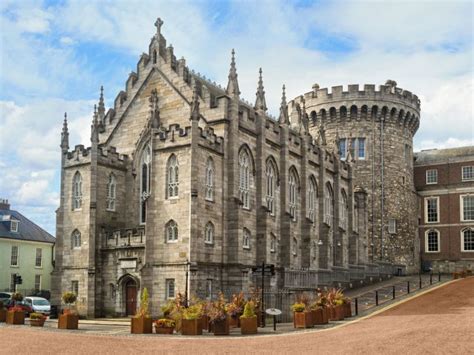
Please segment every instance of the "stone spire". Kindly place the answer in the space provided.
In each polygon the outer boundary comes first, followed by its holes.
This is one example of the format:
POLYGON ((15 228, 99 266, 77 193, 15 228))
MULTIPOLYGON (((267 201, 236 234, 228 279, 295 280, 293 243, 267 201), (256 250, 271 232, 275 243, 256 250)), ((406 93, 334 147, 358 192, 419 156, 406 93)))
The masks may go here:
POLYGON ((193 95, 191 105, 191 120, 195 120, 198 121, 200 116, 200 107, 199 96, 197 91, 197 87, 195 84, 193 91, 193 95))
POLYGON ((281 124, 289 124, 288 108, 286 100, 285 87, 285 85, 283 85, 282 90, 282 99, 280 107, 280 111, 279 122, 281 124))
POLYGON ((65 111, 64 116, 64 118, 62 131, 61 136, 61 142, 60 146, 63 152, 66 151, 68 151, 69 147, 69 136, 67 120, 67 114, 65 111))
POLYGON ((237 98, 240 94, 238 82, 237 78, 237 74, 235 60, 235 52, 233 48, 231 54, 232 52, 230 71, 229 70, 228 81, 227 89, 226 91, 228 95, 233 96, 237 96, 237 98))
POLYGON ((98 118, 101 124, 103 122, 105 115, 105 108, 103 92, 103 86, 101 86, 100 89, 100 96, 98 106, 98 118))
POLYGON ((94 111, 92 123, 91 128, 91 141, 93 145, 96 144, 98 144, 99 140, 99 123, 98 118, 97 107, 98 106, 94 105, 94 111))
POLYGON ((259 78, 257 91, 256 96, 255 109, 258 110, 267 111, 267 109, 265 97, 265 93, 263 83, 262 74, 262 70, 260 67, 259 72, 259 78))

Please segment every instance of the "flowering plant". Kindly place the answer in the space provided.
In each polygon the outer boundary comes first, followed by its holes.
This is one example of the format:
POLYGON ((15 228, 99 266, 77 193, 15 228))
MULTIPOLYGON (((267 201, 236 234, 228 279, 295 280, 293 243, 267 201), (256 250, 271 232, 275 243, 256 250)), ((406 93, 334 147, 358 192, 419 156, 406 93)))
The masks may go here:
POLYGON ((317 289, 316 293, 317 297, 313 303, 311 305, 311 309, 324 308, 328 306, 328 303, 327 294, 322 291, 319 289, 317 289))
POLYGON ((44 319, 48 318, 44 315, 40 313, 32 313, 30 314, 30 318, 31 320, 38 319, 44 319))
POLYGON ((243 308, 245 304, 245 300, 243 292, 238 293, 240 294, 233 294, 232 299, 232 301, 226 305, 226 312, 232 317, 237 317, 241 315, 243 311, 243 308))
POLYGON ((62 294, 62 299, 64 303, 69 305, 74 303, 77 299, 77 295, 73 292, 66 292, 62 294))
POLYGON ((225 299, 222 293, 219 293, 218 299, 215 301, 209 303, 208 308, 208 314, 210 321, 211 324, 213 324, 220 321, 224 321, 227 317, 226 304, 225 299))
POLYGON ((343 298, 344 300, 344 296, 342 290, 340 289, 332 288, 327 294, 328 305, 335 306, 341 305, 344 303, 343 298))
POLYGON ((154 322, 155 326, 155 327, 162 328, 174 328, 176 324, 175 320, 163 318, 161 319, 159 319, 154 322))
POLYGON ((305 311, 306 307, 305 304, 301 303, 297 303, 299 302, 295 303, 291 306, 292 311, 295 312, 301 312, 305 311))
POLYGON ((23 308, 20 306, 16 305, 12 307, 9 310, 12 312, 24 312, 23 308))
POLYGON ((202 315, 202 307, 198 304, 194 304, 196 305, 192 305, 187 308, 183 308, 182 311, 182 318, 188 320, 192 320, 199 319, 202 315))

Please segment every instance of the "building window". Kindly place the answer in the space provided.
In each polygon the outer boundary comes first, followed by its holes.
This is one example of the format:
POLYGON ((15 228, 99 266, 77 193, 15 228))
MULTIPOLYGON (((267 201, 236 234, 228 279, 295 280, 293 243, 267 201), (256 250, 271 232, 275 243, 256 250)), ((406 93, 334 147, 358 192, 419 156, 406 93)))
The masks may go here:
POLYGON ((206 282, 206 287, 205 292, 207 301, 212 299, 212 286, 213 280, 211 279, 207 279, 206 282))
POLYGON ((214 193, 214 163, 212 159, 213 158, 208 158, 206 168, 206 192, 205 196, 206 200, 213 201, 214 193))
POLYGON ((425 219, 427 223, 435 223, 439 222, 438 217, 439 219, 439 197, 431 197, 429 198, 425 198, 425 219))
POLYGON ((243 231, 243 248, 246 249, 250 249, 251 245, 250 239, 251 237, 250 231, 248 229, 244 228, 243 231))
POLYGON ((356 204, 355 206, 354 204, 353 211, 353 228, 354 232, 359 232, 359 211, 356 204))
POLYGON ((75 280, 71 281, 71 292, 73 292, 77 297, 79 294, 79 281, 75 280))
POLYGON ((395 234, 396 232, 396 219, 391 218, 390 220, 389 218, 388 229, 389 234, 395 234))
POLYGON ((316 222, 317 214, 317 188, 316 183, 313 176, 309 179, 308 200, 308 217, 312 222, 316 222))
POLYGON ((358 138, 358 145, 357 150, 358 154, 357 156, 358 160, 364 160, 366 156, 365 149, 365 138, 358 138))
POLYGON ((178 238, 178 228, 176 223, 174 220, 170 220, 166 225, 166 242, 170 243, 177 242, 178 238))
POLYGON ((81 209, 82 203, 82 177, 80 173, 76 172, 73 178, 73 210, 77 210, 81 209))
POLYGON ((10 265, 15 267, 19 266, 19 247, 15 245, 11 246, 11 261, 10 265))
POLYGON ((277 241, 276 237, 272 232, 270 239, 270 251, 271 253, 275 253, 276 251, 276 247, 277 241))
POLYGON ((331 227, 334 213, 334 211, 333 194, 332 189, 329 184, 326 187, 325 193, 324 206, 324 222, 331 227))
POLYGON ((289 192, 289 212, 291 216, 293 221, 297 221, 298 209, 298 190, 299 188, 297 180, 298 180, 295 169, 290 169, 288 184, 290 185, 288 186, 289 192))
POLYGON ((345 138, 343 139, 339 139, 338 146, 338 152, 341 158, 341 160, 345 160, 346 158, 347 153, 346 146, 346 140, 345 138))
POLYGON ((347 230, 348 223, 348 207, 347 198, 346 194, 344 190, 341 190, 341 194, 339 212, 340 222, 339 220, 340 227, 344 229, 345 230, 347 230))
POLYGON ((338 152, 342 160, 346 160, 349 150, 353 159, 361 160, 365 160, 366 156, 366 139, 361 137, 356 138, 343 138, 339 139, 338 144, 338 152))
POLYGON ((462 169, 462 181, 470 181, 474 180, 474 166, 463 166, 462 169))
POLYGON ((36 267, 42 267, 42 248, 36 248, 35 266, 36 267))
POLYGON ((115 211, 116 195, 116 178, 115 176, 112 172, 109 176, 107 187, 107 201, 106 199, 107 206, 107 210, 110 211, 115 211))
POLYGON ((169 299, 174 299, 175 297, 175 279, 166 279, 165 283, 166 285, 166 298, 169 299))
POLYGON ((211 221, 206 224, 205 231, 205 243, 208 244, 213 244, 214 242, 214 226, 211 221))
POLYGON ((167 167, 167 172, 168 172, 167 176, 168 182, 167 197, 169 198, 178 197, 179 187, 179 170, 178 161, 175 155, 173 153, 168 160, 167 167))
POLYGON ((438 170, 436 169, 429 169, 431 170, 426 170, 426 184, 437 184, 438 180, 438 170))
POLYGON ((143 151, 140 164, 141 168, 140 169, 140 224, 146 224, 147 200, 150 195, 150 190, 151 170, 151 166, 152 154, 151 149, 148 144, 143 151))
POLYGON ((71 248, 75 249, 76 248, 80 248, 81 246, 81 234, 78 230, 74 230, 71 236, 71 248))
POLYGON ((41 290, 41 275, 37 275, 39 274, 35 275, 35 280, 34 287, 35 291, 37 291, 41 290))
POLYGON ((473 228, 469 228, 462 231, 461 232, 462 237, 461 246, 461 251, 466 252, 470 251, 470 252, 474 251, 474 230, 473 228))
POLYGON ((240 199, 242 202, 244 208, 249 209, 250 207, 249 193, 250 183, 250 159, 248 154, 246 150, 242 150, 240 154, 239 161, 239 185, 240 199))
POLYGON ((474 221, 474 195, 462 195, 461 198, 461 209, 462 213, 461 218, 462 221, 474 221))
POLYGON ((267 208, 272 216, 273 215, 275 214, 275 198, 276 176, 276 170, 274 166, 274 163, 270 160, 268 160, 266 166, 266 196, 267 208))
POLYGON ((426 252, 439 252, 440 242, 440 235, 438 231, 436 230, 430 230, 426 232, 426 242, 425 246, 426 252))
POLYGON ((19 221, 15 220, 11 220, 11 222, 10 231, 15 233, 18 232, 19 221))
POLYGON ((292 254, 295 256, 297 256, 298 242, 296 238, 293 238, 292 249, 292 254))

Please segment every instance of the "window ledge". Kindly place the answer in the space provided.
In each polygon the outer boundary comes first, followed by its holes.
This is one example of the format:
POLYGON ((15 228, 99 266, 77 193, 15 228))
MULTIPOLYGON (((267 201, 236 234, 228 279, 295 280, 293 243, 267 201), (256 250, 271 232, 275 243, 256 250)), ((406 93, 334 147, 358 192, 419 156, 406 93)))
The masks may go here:
POLYGON ((10 265, 11 268, 18 268, 21 266, 19 265, 10 265))
POLYGON ((251 248, 247 246, 243 246, 243 249, 246 250, 250 250, 251 248))
POLYGON ((205 241, 205 245, 212 246, 214 246, 214 242, 209 242, 205 241))
POLYGON ((205 199, 206 202, 215 203, 214 199, 206 198, 205 199))
POLYGON ((174 244, 178 242, 178 240, 168 240, 167 239, 166 244, 174 244))

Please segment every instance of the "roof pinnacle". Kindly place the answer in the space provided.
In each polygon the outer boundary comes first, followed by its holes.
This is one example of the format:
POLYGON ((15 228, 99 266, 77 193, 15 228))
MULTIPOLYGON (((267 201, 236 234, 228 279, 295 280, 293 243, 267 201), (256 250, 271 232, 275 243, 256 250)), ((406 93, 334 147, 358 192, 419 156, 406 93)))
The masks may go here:
POLYGON ((232 49, 231 56, 231 62, 228 79, 228 84, 226 92, 230 95, 233 96, 239 96, 240 94, 238 82, 237 78, 237 74, 235 60, 235 51, 236 50, 232 49))
POLYGON ((280 113, 279 120, 280 124, 289 124, 288 110, 287 101, 286 103, 285 85, 283 85, 282 90, 282 98, 280 108, 280 113))
POLYGON ((260 67, 259 72, 259 78, 257 91, 256 96, 255 109, 260 110, 266 111, 267 109, 265 97, 265 93, 263 83, 262 74, 262 70, 260 67))
POLYGON ((69 137, 67 119, 67 114, 65 111, 64 116, 64 118, 61 136, 61 142, 60 147, 61 147, 63 151, 67 151, 69 148, 69 137))

